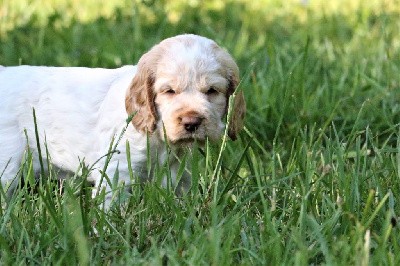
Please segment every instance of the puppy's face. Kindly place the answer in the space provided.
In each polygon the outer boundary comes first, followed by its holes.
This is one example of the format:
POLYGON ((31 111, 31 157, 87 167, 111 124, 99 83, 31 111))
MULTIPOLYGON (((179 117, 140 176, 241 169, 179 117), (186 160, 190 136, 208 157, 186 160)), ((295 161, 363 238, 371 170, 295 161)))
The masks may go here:
POLYGON ((158 65, 154 87, 156 95, 155 100, 156 107, 159 115, 159 120, 157 124, 157 129, 161 135, 164 128, 169 141, 173 143, 184 142, 190 142, 196 140, 203 141, 208 137, 213 140, 218 140, 224 129, 223 117, 225 113, 227 101, 227 94, 229 82, 224 75, 224 71, 223 67, 217 60, 208 46, 205 47, 195 42, 186 47, 182 42, 172 46, 166 54, 160 61, 158 65))
MULTIPOLYGON (((127 100, 127 108, 129 113, 128 103, 133 100, 133 111, 137 112, 138 119, 133 118, 135 128, 157 133, 162 139, 165 134, 169 142, 173 144, 183 144, 195 141, 203 142, 207 138, 217 141, 223 133, 225 126, 225 120, 229 96, 234 92, 238 82, 238 69, 235 63, 228 53, 223 50, 212 41, 203 37, 192 35, 182 35, 165 40, 144 55, 139 62, 137 75, 133 81, 131 89, 127 96, 128 100, 130 94, 134 95, 130 101, 127 100), (141 82, 141 94, 145 93, 145 96, 136 95, 141 82), (143 99, 135 100, 138 96, 143 99)), ((241 129, 245 110, 244 96, 240 93, 236 99, 229 130, 231 138, 236 138, 237 131, 241 129)))

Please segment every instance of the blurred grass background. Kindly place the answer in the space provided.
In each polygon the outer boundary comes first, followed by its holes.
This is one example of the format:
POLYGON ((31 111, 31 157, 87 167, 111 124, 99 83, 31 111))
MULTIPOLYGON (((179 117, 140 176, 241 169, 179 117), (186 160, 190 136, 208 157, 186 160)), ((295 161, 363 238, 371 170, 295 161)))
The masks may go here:
MULTIPOLYGON (((17 65, 21 64, 66 66, 113 67, 136 63, 142 54, 162 39, 181 33, 195 33, 211 38, 227 49, 238 62, 243 78, 241 85, 245 93, 248 107, 246 122, 247 130, 243 132, 239 141, 229 144, 223 162, 228 171, 222 171, 220 188, 216 187, 218 202, 195 195, 182 205, 161 193, 158 188, 149 187, 142 196, 148 200, 131 203, 133 212, 108 217, 112 226, 109 233, 100 231, 99 237, 80 232, 77 237, 67 229, 52 227, 44 238, 34 224, 14 216, 1 219, 0 242, 4 257, 17 257, 19 262, 28 261, 24 256, 35 258, 42 262, 98 262, 121 263, 134 262, 163 264, 165 257, 173 264, 298 264, 358 265, 377 264, 399 265, 400 240, 397 226, 400 196, 400 3, 396 0, 335 0, 331 1, 317 0, 261 1, 243 0, 173 1, 141 0, 132 1, 56 0, 31 1, 25 0, 0 0, 0 65, 17 65), (64 237, 70 235, 77 247, 84 246, 80 253, 68 245, 50 248, 48 243, 70 243, 64 237), (19 243, 26 243, 24 250, 19 243)), ((37 215, 45 221, 46 211, 21 203, 27 218, 37 215)), ((87 231, 91 221, 106 219, 91 208, 81 221, 87 231)), ((205 170, 203 175, 200 168, 198 175, 207 183, 213 170, 205 170)), ((60 225, 71 205, 67 204, 58 216, 60 225)), ((2 213, 13 213, 9 205, 2 213)))

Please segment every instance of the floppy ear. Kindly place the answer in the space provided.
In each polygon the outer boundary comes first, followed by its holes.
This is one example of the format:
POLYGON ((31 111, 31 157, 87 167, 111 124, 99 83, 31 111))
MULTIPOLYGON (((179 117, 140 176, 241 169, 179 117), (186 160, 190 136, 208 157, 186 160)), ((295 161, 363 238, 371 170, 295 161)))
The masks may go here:
POLYGON ((138 131, 151 133, 155 131, 157 116, 154 100, 155 96, 153 87, 155 80, 155 75, 154 73, 156 65, 149 51, 139 60, 137 72, 131 83, 130 87, 128 88, 125 100, 126 110, 129 115, 134 115, 131 122, 138 131))
POLYGON ((232 140, 236 140, 239 132, 243 127, 245 113, 246 111, 246 105, 244 96, 242 91, 234 92, 239 84, 239 70, 237 65, 229 53, 222 49, 215 43, 212 45, 212 49, 217 59, 225 70, 226 71, 224 75, 227 77, 228 82, 228 86, 226 96, 226 104, 225 115, 227 115, 229 108, 229 97, 234 96, 235 98, 233 104, 232 109, 228 123, 228 135, 232 140))
POLYGON ((228 127, 228 135, 232 140, 236 140, 238 134, 243 127, 245 114, 246 110, 246 105, 243 93, 242 91, 236 92, 235 91, 238 85, 239 80, 237 75, 232 75, 229 77, 228 84, 227 103, 226 112, 228 112, 229 97, 233 96, 235 97, 228 127))

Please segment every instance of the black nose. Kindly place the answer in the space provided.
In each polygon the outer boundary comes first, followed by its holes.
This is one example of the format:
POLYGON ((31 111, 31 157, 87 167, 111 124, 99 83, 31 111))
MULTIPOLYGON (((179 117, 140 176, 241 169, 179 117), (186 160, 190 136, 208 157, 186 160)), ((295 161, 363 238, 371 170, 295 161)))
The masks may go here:
POLYGON ((202 122, 202 118, 198 117, 188 116, 184 117, 182 117, 182 124, 187 131, 192 133, 198 129, 202 122))

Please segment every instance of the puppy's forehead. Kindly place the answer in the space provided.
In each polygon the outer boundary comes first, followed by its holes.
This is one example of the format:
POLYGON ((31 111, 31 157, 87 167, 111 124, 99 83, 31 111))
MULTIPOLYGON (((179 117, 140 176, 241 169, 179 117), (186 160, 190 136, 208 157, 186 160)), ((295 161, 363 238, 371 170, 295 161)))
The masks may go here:
POLYGON ((227 82, 225 73, 226 71, 217 59, 216 50, 221 49, 211 40, 204 38, 186 38, 181 41, 172 41, 165 44, 163 55, 157 65, 156 76, 156 86, 168 83, 171 85, 179 86, 183 89, 186 87, 204 87, 210 84, 222 87, 225 87, 227 82))
POLYGON ((217 59, 216 59, 214 50, 217 49, 215 43, 210 42, 196 41, 190 42, 174 42, 167 46, 166 52, 162 58, 161 63, 165 66, 164 70, 178 71, 191 69, 194 70, 201 71, 207 70, 211 72, 216 71, 220 68, 220 65, 217 59))

